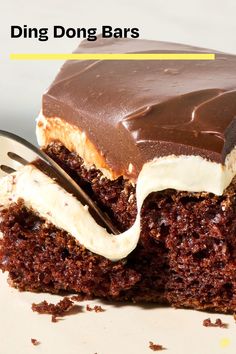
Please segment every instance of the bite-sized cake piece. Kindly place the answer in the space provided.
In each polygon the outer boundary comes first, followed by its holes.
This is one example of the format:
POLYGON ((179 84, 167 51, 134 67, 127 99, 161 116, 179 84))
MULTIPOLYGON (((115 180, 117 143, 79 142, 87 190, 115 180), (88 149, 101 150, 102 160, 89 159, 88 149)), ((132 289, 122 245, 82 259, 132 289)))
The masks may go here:
MULTIPOLYGON (((236 152, 236 56, 216 52, 216 61, 67 61, 44 96, 42 110, 37 122, 37 136, 41 148, 67 171, 110 217, 115 226, 120 230, 120 235, 111 235, 95 221, 83 205, 53 180, 33 165, 26 166, 0 181, 1 215, 0 229, 3 235, 0 252, 0 266, 3 271, 8 271, 13 286, 23 290, 58 292, 62 290, 73 291, 87 295, 119 300, 152 301, 168 304, 178 307, 188 307, 226 312, 236 311, 236 152)), ((94 43, 82 42, 76 52, 82 53, 97 52, 146 52, 150 53, 167 52, 210 52, 196 47, 162 42, 138 40, 99 40, 94 43)))

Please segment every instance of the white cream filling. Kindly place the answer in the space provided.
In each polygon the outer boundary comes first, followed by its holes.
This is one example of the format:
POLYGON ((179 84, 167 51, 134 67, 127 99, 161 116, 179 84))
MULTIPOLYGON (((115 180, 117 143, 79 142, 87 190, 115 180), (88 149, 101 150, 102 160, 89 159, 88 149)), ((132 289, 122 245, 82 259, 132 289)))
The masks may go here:
POLYGON ((0 204, 6 206, 20 198, 24 200, 26 206, 31 208, 42 217, 52 223, 57 227, 66 231, 76 238, 85 248, 95 253, 114 261, 124 258, 134 250, 138 242, 140 234, 140 216, 141 208, 145 199, 150 193, 170 188, 190 192, 209 192, 218 195, 223 194, 225 188, 229 185, 236 173, 236 147, 228 156, 224 165, 209 161, 198 156, 170 156, 162 158, 157 158, 152 161, 145 164, 142 169, 139 175, 136 188, 137 208, 138 212, 134 225, 126 231, 118 235, 111 235, 103 228, 97 224, 88 211, 87 207, 82 205, 79 201, 67 192, 53 180, 31 165, 26 166, 20 169, 15 173, 5 177, 0 180, 0 204))

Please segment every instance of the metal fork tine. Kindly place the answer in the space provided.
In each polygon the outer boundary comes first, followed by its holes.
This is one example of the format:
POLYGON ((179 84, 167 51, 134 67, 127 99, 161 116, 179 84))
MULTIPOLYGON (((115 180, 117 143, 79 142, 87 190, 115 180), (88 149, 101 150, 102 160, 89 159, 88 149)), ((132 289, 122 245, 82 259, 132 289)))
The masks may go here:
POLYGON ((17 162, 23 165, 27 165, 29 162, 22 157, 18 155, 17 154, 12 152, 9 152, 7 153, 8 157, 17 162))
POLYGON ((10 174, 14 172, 16 172, 16 170, 10 167, 5 165, 1 165, 0 168, 2 171, 8 174, 10 174))
MULTIPOLYGON (((83 205, 87 205, 89 207, 89 211, 93 218, 95 218, 102 226, 107 228, 111 233, 115 234, 119 234, 119 230, 115 227, 107 214, 99 208, 95 201, 91 199, 87 192, 80 187, 59 165, 42 151, 27 141, 20 137, 8 132, 0 130, 0 142, 7 142, 7 146, 11 146, 5 151, 9 158, 23 165, 30 163, 19 155, 27 156, 31 163, 35 164, 36 161, 40 161, 44 166, 42 172, 46 173, 51 170, 52 177, 61 182, 65 189, 75 196, 83 205), (12 150, 12 143, 16 143, 16 149, 20 154, 20 155, 8 150, 12 150)), ((6 165, 0 165, 0 170, 8 174, 10 174, 16 171, 15 169, 6 165)))

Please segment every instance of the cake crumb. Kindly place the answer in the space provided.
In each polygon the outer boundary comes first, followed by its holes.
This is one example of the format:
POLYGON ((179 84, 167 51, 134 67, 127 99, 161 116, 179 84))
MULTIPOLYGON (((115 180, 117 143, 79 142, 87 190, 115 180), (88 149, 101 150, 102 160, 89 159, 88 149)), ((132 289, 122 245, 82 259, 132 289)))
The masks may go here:
POLYGON ((97 313, 101 312, 105 312, 105 308, 104 310, 99 304, 99 306, 97 305, 95 306, 94 307, 94 311, 97 313))
POLYGON ((68 297, 64 297, 64 298, 57 303, 58 304, 49 303, 45 300, 38 304, 34 303, 32 305, 32 310, 40 314, 47 314, 52 315, 51 320, 53 323, 57 322, 57 317, 62 317, 66 315, 70 311, 74 309, 75 311, 78 307, 78 306, 73 304, 75 303, 70 299, 68 297))
POLYGON ((89 306, 91 305, 86 305, 86 310, 90 312, 94 310, 89 306))
POLYGON ((52 315, 51 318, 51 322, 55 323, 58 322, 57 316, 56 315, 52 315))
POLYGON ((215 327, 224 328, 228 328, 228 324, 222 322, 222 320, 218 318, 219 319, 216 319, 215 323, 212 322, 210 318, 208 318, 203 321, 203 326, 208 327, 215 327))
POLYGON ((38 346, 40 343, 41 342, 34 338, 31 338, 31 342, 34 346, 38 346))
POLYGON ((75 296, 71 296, 70 298, 72 301, 81 302, 79 301, 84 301, 86 297, 87 296, 81 295, 73 295, 75 296))
POLYGON ((97 313, 106 311, 104 310, 106 309, 103 309, 100 305, 96 305, 93 307, 89 306, 91 305, 86 305, 86 310, 90 312, 95 311, 97 313))
POLYGON ((149 348, 154 351, 159 351, 167 349, 162 346, 163 345, 157 344, 155 344, 151 341, 149 341, 149 348))

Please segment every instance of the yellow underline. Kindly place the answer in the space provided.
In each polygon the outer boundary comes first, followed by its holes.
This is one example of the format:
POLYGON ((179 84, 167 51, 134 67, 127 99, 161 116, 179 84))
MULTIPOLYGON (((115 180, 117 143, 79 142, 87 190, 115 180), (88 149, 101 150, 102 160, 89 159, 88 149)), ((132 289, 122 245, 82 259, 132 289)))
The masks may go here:
POLYGON ((10 54, 10 60, 215 60, 215 54, 209 53, 163 53, 153 53, 141 54, 143 53, 121 54, 107 53, 99 54, 93 53, 83 54, 79 53, 67 54, 58 54, 42 53, 38 54, 34 53, 14 53, 10 54))

